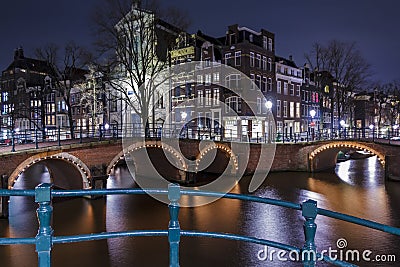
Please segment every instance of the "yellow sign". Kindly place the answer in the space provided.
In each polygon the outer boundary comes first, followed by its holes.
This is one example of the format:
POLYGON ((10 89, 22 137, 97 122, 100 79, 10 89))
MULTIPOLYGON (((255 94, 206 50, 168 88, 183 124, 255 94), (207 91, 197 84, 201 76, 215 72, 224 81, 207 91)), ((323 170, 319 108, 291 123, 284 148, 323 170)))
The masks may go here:
POLYGON ((194 47, 192 46, 190 47, 182 48, 180 49, 171 51, 171 56, 172 58, 177 57, 185 56, 187 55, 194 54, 194 47))

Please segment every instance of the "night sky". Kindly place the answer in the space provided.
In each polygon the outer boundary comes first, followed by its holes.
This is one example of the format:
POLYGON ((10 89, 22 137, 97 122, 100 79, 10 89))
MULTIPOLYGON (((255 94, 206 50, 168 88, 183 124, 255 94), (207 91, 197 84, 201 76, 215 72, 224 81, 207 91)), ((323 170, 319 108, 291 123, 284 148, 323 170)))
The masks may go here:
MULTIPOLYGON (((227 26, 235 23, 258 31, 263 28, 275 33, 276 41, 276 54, 285 57, 292 55, 297 65, 302 66, 305 62, 304 53, 309 52, 314 41, 323 42, 334 39, 345 41, 355 41, 366 59, 372 65, 373 79, 388 82, 395 79, 400 80, 400 70, 399 66, 400 58, 400 1, 394 0, 283 0, 276 1, 260 0, 233 1, 223 0, 204 0, 200 1, 184 0, 169 0, 163 1, 165 5, 180 6, 183 11, 188 13, 192 23, 188 32, 195 32, 200 29, 205 33, 217 37, 223 36, 227 30, 227 26)), ((61 46, 70 40, 74 40, 78 44, 89 47, 93 40, 91 15, 93 8, 100 4, 101 0, 42 0, 38 1, 24 0, 2 1, 0 8, 0 69, 3 70, 12 62, 14 49, 20 46, 24 48, 26 57, 34 57, 33 49, 48 43, 55 43, 61 46)))

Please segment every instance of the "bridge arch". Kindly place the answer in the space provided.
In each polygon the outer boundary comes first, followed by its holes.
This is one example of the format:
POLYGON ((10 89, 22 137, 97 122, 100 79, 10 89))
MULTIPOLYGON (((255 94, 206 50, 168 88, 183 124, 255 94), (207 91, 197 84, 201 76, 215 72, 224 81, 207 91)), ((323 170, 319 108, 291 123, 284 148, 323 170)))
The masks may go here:
MULTIPOLYGON (((226 155, 228 156, 229 160, 228 165, 231 161, 232 163, 232 170, 231 168, 232 173, 230 174, 236 174, 239 168, 238 160, 236 155, 235 154, 228 145, 222 143, 218 144, 216 143, 212 143, 202 149, 196 158, 195 171, 198 172, 200 167, 200 164, 204 157, 211 151, 215 149, 216 149, 222 152, 226 155)), ((224 171, 220 172, 223 173, 223 172, 224 171)))
POLYGON ((316 171, 322 168, 318 166, 321 157, 325 161, 324 164, 336 165, 337 155, 341 149, 345 148, 352 149, 361 150, 373 154, 377 156, 379 161, 384 168, 385 164, 385 155, 381 152, 365 144, 357 142, 351 141, 339 141, 335 142, 332 142, 319 146, 309 153, 309 157, 310 167, 311 171, 316 171))
MULTIPOLYGON (((155 148, 160 149, 171 154, 176 161, 176 163, 180 170, 187 171, 187 165, 185 160, 181 153, 171 146, 167 144, 160 141, 147 141, 145 142, 137 142, 132 144, 125 148, 114 157, 108 165, 106 173, 109 175, 111 174, 116 166, 121 160, 125 160, 125 155, 136 151, 141 149, 148 148, 155 148)), ((135 171, 138 171, 135 165, 135 171)))
POLYGON ((60 172, 54 168, 58 161, 65 165, 64 166, 73 168, 71 171, 79 174, 82 180, 82 184, 81 188, 86 189, 90 189, 91 186, 89 180, 90 176, 91 176, 89 168, 80 159, 75 156, 68 153, 62 152, 50 152, 46 153, 41 153, 30 157, 19 164, 17 168, 13 171, 9 177, 8 182, 8 188, 11 190, 19 176, 30 167, 35 164, 41 163, 46 166, 50 174, 51 180, 55 176, 54 172, 60 172))

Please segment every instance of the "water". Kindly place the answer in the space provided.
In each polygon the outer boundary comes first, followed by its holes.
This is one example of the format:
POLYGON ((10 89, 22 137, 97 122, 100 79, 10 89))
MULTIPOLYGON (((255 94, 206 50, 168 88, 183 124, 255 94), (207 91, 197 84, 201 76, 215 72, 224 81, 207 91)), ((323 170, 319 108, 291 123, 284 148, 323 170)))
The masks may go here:
MULTIPOLYGON (((335 173, 320 173, 312 175, 305 173, 272 173, 254 195, 280 199, 299 203, 311 198, 317 201, 319 207, 333 210, 395 226, 400 228, 400 212, 397 207, 400 200, 400 183, 385 181, 383 177, 384 171, 375 156, 364 160, 349 161, 338 164, 335 173)), ((253 203, 242 202, 235 200, 222 199, 211 204, 196 208, 182 208, 180 212, 181 229, 215 232, 226 232, 254 236, 301 247, 304 241, 302 226, 304 220, 299 211, 253 203)), ((57 236, 109 231, 121 231, 137 229, 166 229, 169 218, 167 206, 147 196, 108 196, 107 198, 92 200, 78 198, 54 203, 53 227, 57 236)), ((166 237, 137 237, 58 245, 53 246, 53 266, 168 266, 168 243, 166 237)), ((181 266, 302 266, 298 263, 278 261, 275 254, 275 261, 261 261, 257 256, 263 246, 225 240, 183 237, 181 241, 181 266)), ((347 249, 371 250, 373 257, 377 254, 394 254, 400 262, 400 238, 374 230, 319 216, 316 221, 318 226, 316 238, 316 244, 319 250, 331 248, 337 250, 336 243, 338 239, 343 238, 347 241, 347 249)), ((10 221, 0 220, 0 236, 21 237, 36 236, 37 224, 35 214, 36 205, 32 198, 12 197, 10 203, 10 221)), ((37 266, 36 254, 32 245, 0 246, 0 266, 37 266)), ((21 176, 14 188, 32 188, 40 182, 49 182, 50 178, 43 166, 38 166, 21 176)), ((135 187, 135 183, 126 168, 119 168, 114 176, 108 180, 108 188, 135 187)), ((249 178, 245 177, 232 191, 236 193, 247 193, 249 178)), ((354 262, 361 266, 400 266, 399 262, 395 263, 379 263, 354 262)), ((318 264, 318 266, 330 266, 327 264, 318 264)))

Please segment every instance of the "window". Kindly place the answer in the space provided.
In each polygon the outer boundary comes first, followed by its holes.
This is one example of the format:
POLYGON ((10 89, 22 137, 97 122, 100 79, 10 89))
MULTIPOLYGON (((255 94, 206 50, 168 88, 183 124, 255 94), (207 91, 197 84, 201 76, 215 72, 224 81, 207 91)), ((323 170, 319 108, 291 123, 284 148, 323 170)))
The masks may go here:
POLYGON ((262 111, 261 98, 257 98, 257 114, 261 114, 262 111))
POLYGON ((218 106, 219 104, 220 95, 220 91, 219 88, 214 88, 213 95, 214 101, 213 105, 214 103, 214 106, 218 106))
POLYGON ((283 125, 282 121, 277 121, 277 131, 278 133, 282 133, 283 131, 283 125))
POLYGON ((276 111, 277 117, 281 117, 281 100, 277 100, 277 113, 276 111))
POLYGON ((225 56, 225 64, 230 65, 232 65, 231 60, 231 53, 226 53, 225 56))
POLYGON ((284 90, 283 94, 286 95, 288 95, 288 83, 286 82, 284 82, 284 90))
POLYGON ((284 101, 283 104, 283 117, 287 117, 288 114, 287 109, 288 108, 287 105, 287 101, 284 101))
POLYGON ((268 78, 268 82, 267 87, 268 91, 272 91, 272 78, 268 78))
POLYGON ((262 68, 263 70, 267 70, 267 58, 264 56, 263 55, 262 62, 262 68))
POLYGON ((203 76, 201 75, 197 75, 197 84, 202 84, 203 82, 203 76))
POLYGON ((269 51, 273 51, 273 42, 272 38, 268 38, 268 49, 269 51))
POLYGON ((236 51, 235 54, 235 66, 240 66, 241 64, 241 51, 236 51))
POLYGON ((241 78, 240 74, 229 74, 225 79, 225 86, 228 88, 239 88, 240 84, 240 80, 241 78))
POLYGON ((214 84, 219 82, 220 78, 219 72, 214 72, 213 75, 213 80, 214 84))
POLYGON ((205 104, 206 106, 210 106, 211 104, 212 99, 211 98, 211 91, 210 89, 206 89, 205 92, 205 104))
POLYGON ((261 84, 261 77, 262 76, 258 75, 257 74, 255 83, 257 87, 258 90, 260 88, 261 84))
POLYGON ((211 74, 205 74, 205 85, 210 85, 211 83, 211 74))
POLYGON ((261 87, 261 91, 265 92, 264 91, 266 90, 267 86, 267 78, 264 76, 262 79, 261 87))
POLYGON ((262 55, 258 54, 256 56, 256 64, 257 68, 261 68, 261 56, 262 55))
POLYGON ((211 63, 210 58, 206 58, 205 60, 204 58, 204 67, 206 68, 211 66, 211 63))
POLYGON ((203 104, 203 99, 204 101, 203 95, 204 97, 203 92, 203 90, 198 90, 198 97, 197 101, 198 105, 202 106, 203 104))
POLYGON ((290 102, 290 106, 289 113, 291 118, 294 118, 295 115, 294 102, 290 102))
POLYGON ((8 92, 3 92, 2 99, 3 102, 7 102, 8 100, 8 92))
POLYGON ((250 88, 250 89, 254 89, 255 85, 254 86, 255 82, 255 75, 254 74, 250 74, 251 83, 250 88))
POLYGON ((263 36, 263 47, 264 49, 268 49, 268 38, 265 36, 263 36))
POLYGON ((250 67, 254 67, 255 63, 255 57, 254 52, 250 52, 250 67))
POLYGON ((294 85, 292 84, 288 85, 290 86, 290 95, 294 96, 294 85))
POLYGON ((268 71, 270 71, 271 73, 272 69, 272 59, 268 57, 268 71))
POLYGON ((226 106, 225 107, 225 112, 227 113, 232 110, 236 112, 241 112, 241 100, 240 98, 236 96, 234 96, 227 98, 225 101, 226 106))
POLYGON ((281 81, 278 81, 277 84, 277 93, 280 94, 281 94, 282 90, 281 85, 281 81))
POLYGON ((296 96, 300 96, 300 85, 296 85, 296 96))

